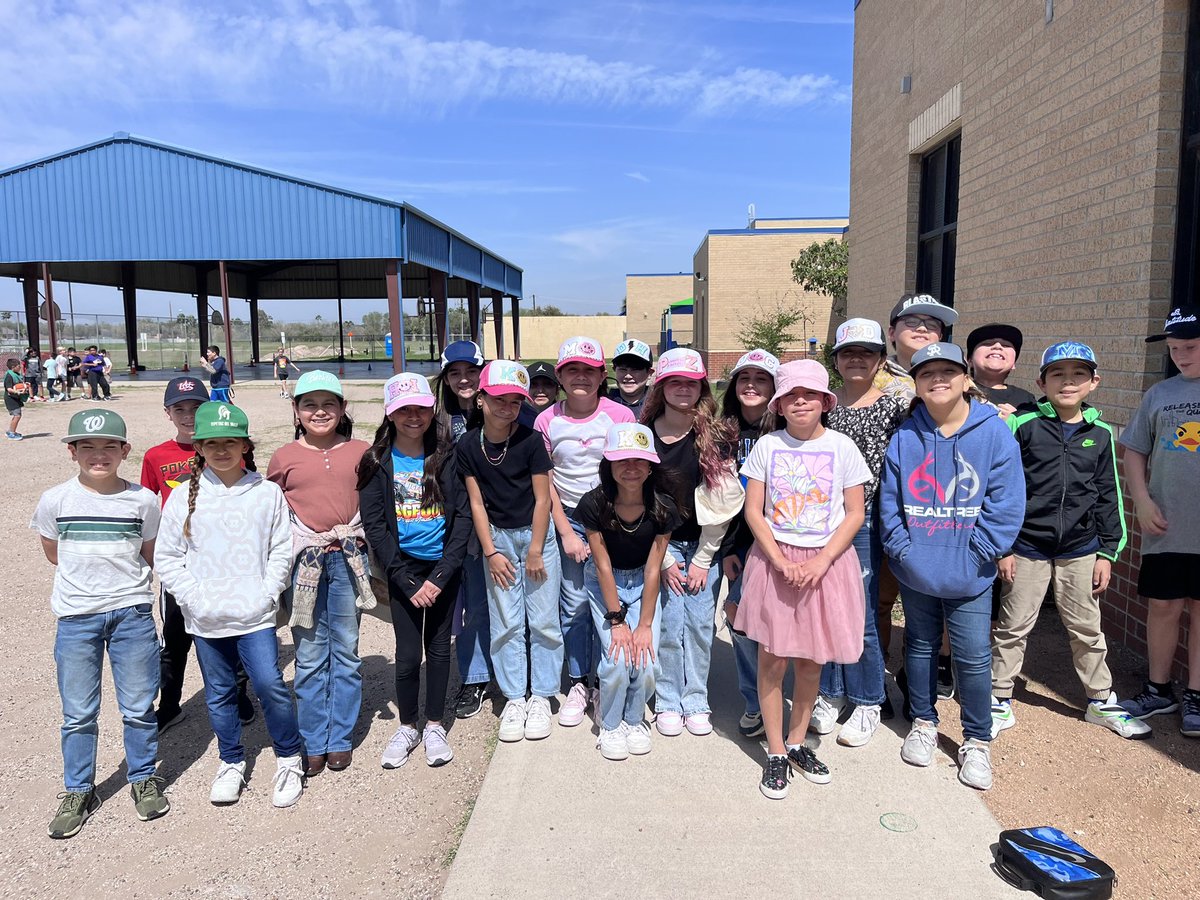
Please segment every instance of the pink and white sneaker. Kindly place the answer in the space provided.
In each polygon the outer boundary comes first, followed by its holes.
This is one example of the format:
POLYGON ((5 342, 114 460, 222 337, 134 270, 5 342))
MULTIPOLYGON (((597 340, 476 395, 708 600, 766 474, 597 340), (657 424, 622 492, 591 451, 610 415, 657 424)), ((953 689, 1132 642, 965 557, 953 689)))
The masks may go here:
POLYGON ((702 736, 710 734, 713 731, 709 713, 698 713, 684 716, 683 721, 686 728, 690 734, 697 736, 702 736))
POLYGON ((663 711, 657 713, 655 717, 655 725, 660 734, 664 736, 677 736, 682 733, 684 722, 683 718, 680 713, 672 711, 663 711))
POLYGON ((590 697, 589 691, 586 685, 582 683, 576 683, 570 689, 559 711, 559 725, 567 727, 576 727, 584 720, 589 703, 590 697))

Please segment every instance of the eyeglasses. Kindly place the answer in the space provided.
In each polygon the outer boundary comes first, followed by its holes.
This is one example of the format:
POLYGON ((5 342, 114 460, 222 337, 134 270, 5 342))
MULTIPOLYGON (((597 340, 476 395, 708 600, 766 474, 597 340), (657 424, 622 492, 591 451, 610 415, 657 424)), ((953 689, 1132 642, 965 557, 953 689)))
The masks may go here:
POLYGON ((942 322, 936 318, 916 315, 906 315, 898 318, 897 322, 908 328, 915 330, 919 329, 923 327, 931 331, 936 331, 940 332, 942 329, 942 322))

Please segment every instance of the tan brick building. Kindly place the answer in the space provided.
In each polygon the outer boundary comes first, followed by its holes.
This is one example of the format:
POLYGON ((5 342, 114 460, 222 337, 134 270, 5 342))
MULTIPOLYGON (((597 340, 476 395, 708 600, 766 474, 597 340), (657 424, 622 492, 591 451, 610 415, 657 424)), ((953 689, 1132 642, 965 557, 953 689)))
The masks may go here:
MULTIPOLYGON (((657 351, 659 344, 663 311, 672 304, 692 298, 693 277, 691 272, 647 274, 626 274, 626 337, 644 341, 657 351)), ((689 345, 692 341, 692 315, 676 315, 672 317, 676 342, 689 345)))
POLYGON ((789 348, 788 358, 806 353, 808 348, 829 342, 835 322, 831 322, 831 298, 804 291, 792 278, 791 262, 807 245, 845 236, 849 222, 845 217, 817 219, 751 219, 748 228, 709 230, 693 256, 693 295, 695 304, 693 346, 702 355, 713 378, 728 370, 745 350, 737 336, 750 316, 782 306, 793 308, 798 305, 806 312, 806 319, 791 328, 797 339, 789 348))
MULTIPOLYGON (((1143 344, 1142 337, 1160 328, 1172 303, 1194 296, 1196 271, 1196 143, 1186 139, 1200 131, 1199 98, 1185 95, 1185 73, 1199 71, 1200 55, 1188 47, 1189 20, 1199 15, 1200 3, 1183 0, 1075 0, 968 2, 964 0, 859 0, 855 13, 851 174, 849 312, 883 320, 902 291, 924 289, 953 304, 961 316, 956 339, 988 320, 1009 321, 1024 330, 1027 345, 1014 382, 1031 388, 1040 351, 1051 342, 1075 337, 1091 344, 1101 360, 1102 384, 1094 399, 1113 424, 1124 425, 1145 389, 1167 371, 1163 346, 1143 344)), ((1144 650, 1144 608, 1135 590, 1137 541, 1116 570, 1105 619, 1112 637, 1144 650)))

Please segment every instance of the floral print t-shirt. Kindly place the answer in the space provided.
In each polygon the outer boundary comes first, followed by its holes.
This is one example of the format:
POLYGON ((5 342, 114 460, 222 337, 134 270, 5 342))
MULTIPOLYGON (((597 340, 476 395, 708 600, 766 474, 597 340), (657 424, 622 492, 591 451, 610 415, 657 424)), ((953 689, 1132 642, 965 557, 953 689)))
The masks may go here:
POLYGON ((884 395, 868 407, 852 408, 840 404, 827 414, 828 427, 849 437, 859 449, 871 473, 871 479, 865 487, 865 508, 870 511, 877 492, 883 460, 891 438, 906 416, 909 404, 900 397, 884 395))

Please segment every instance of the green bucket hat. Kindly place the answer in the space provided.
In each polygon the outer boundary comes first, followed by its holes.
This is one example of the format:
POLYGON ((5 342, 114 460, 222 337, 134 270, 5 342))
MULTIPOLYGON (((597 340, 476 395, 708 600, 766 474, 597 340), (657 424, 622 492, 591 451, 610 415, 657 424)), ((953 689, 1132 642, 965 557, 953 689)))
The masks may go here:
POLYGON ((297 381, 293 391, 293 397, 298 398, 304 394, 319 391, 326 391, 340 398, 344 398, 343 390, 339 379, 331 373, 323 370, 313 370, 302 374, 297 381))
POLYGON ((113 411, 105 409, 88 409, 75 413, 69 422, 67 435, 62 439, 62 443, 72 443, 86 439, 111 439, 127 443, 127 431, 125 422, 120 415, 113 411))
POLYGON ((196 411, 193 441, 227 438, 237 438, 250 439, 248 418, 242 410, 230 403, 210 401, 202 404, 196 411))

